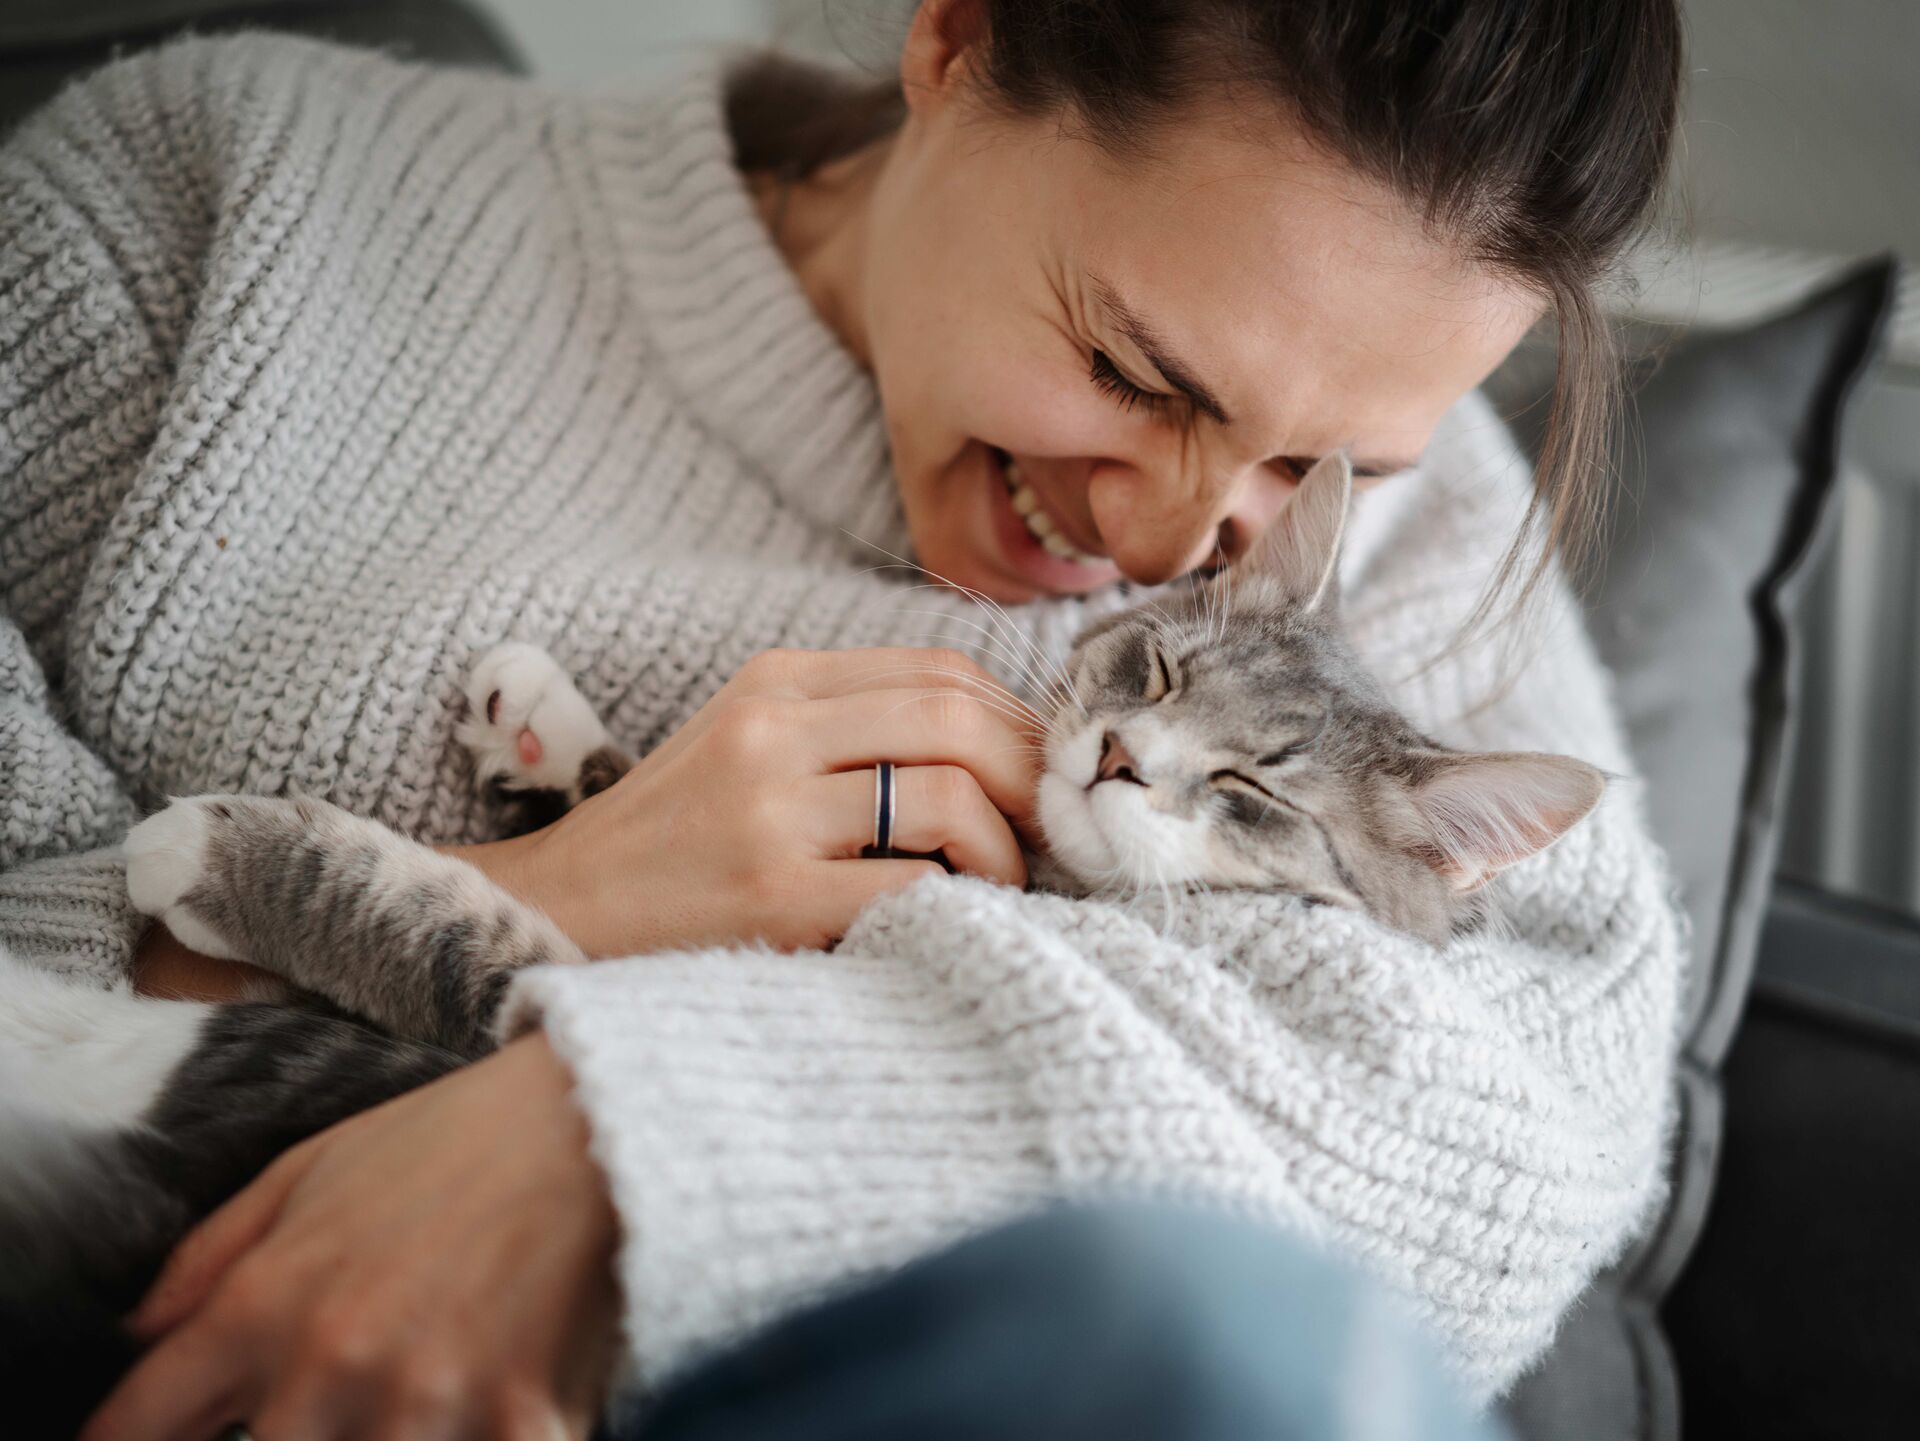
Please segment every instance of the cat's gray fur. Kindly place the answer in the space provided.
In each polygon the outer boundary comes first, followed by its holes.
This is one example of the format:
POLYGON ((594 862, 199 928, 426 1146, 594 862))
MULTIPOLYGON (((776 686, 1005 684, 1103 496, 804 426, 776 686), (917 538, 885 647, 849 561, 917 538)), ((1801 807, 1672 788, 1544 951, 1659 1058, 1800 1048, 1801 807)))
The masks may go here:
MULTIPOLYGON (((54 1434, 95 1400, 132 1353, 115 1325, 183 1231, 294 1141, 485 1052, 506 984, 519 968, 584 961, 560 929, 465 866, 318 800, 223 796, 180 800, 134 829, 128 840, 130 896, 191 947, 263 965, 287 985, 281 1004, 179 1008, 179 1058, 129 1126, 8 1138, 0 1164, 0 1395, 46 1408, 20 1415, 54 1434)), ((1316 466, 1261 549, 1221 577, 1102 622, 1081 637, 1047 706, 1047 749, 1038 807, 1050 853, 1043 874, 1068 891, 1130 894, 1155 888, 1262 887, 1357 911, 1437 944, 1481 919, 1487 879, 1555 839, 1597 802, 1604 780, 1593 768, 1558 756, 1458 754, 1429 741, 1394 710, 1340 633, 1333 576, 1351 481, 1344 457, 1316 466)), ((563 674, 534 647, 505 645, 475 668, 463 732, 479 778, 517 801, 525 821, 546 819, 615 782, 631 764, 563 674)))
POLYGON ((1260 548, 1219 579, 1114 617, 1079 637, 1050 719, 1039 810, 1054 868, 1076 890, 1130 893, 1160 886, 1270 889, 1357 911, 1436 945, 1484 920, 1496 872, 1552 844, 1596 805, 1606 782, 1598 770, 1574 759, 1535 753, 1468 753, 1447 749, 1419 732, 1393 707, 1339 625, 1336 571, 1351 481, 1344 456, 1317 465, 1260 548))

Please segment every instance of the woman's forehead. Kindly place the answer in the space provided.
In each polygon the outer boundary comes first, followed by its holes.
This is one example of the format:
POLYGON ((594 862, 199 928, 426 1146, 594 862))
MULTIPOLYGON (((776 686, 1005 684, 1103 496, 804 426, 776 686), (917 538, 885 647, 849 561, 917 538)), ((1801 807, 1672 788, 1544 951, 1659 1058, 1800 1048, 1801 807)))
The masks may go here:
POLYGON ((1458 247, 1431 233, 1415 211, 1381 185, 1301 140, 1253 142, 1236 127, 1185 127, 1151 163, 1124 166, 1088 144, 1060 145, 1061 182, 1072 189, 1075 203, 1060 208, 1060 252, 1093 292, 1116 295, 1184 360, 1236 421, 1255 433, 1284 430, 1310 414, 1328 417, 1328 445, 1355 444, 1363 431, 1395 430, 1374 443, 1419 441, 1457 397, 1479 383, 1539 317, 1542 302, 1515 282, 1468 263, 1458 247))

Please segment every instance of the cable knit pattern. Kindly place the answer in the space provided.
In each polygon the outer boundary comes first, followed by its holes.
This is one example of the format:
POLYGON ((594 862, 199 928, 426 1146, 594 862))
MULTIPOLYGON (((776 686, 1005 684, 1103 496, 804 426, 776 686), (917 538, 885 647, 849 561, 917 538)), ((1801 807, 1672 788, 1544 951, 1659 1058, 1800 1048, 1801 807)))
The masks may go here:
MULTIPOLYGON (((136 933, 113 845, 133 811, 173 792, 304 790, 436 843, 482 839, 490 822, 455 737, 461 681, 478 653, 508 637, 547 646, 624 741, 657 743, 762 648, 980 640, 959 598, 910 590, 859 542, 906 549, 874 386, 817 319, 768 240, 730 163, 714 66, 649 99, 580 98, 278 38, 184 44, 114 66, 66 94, 0 150, 0 942, 49 966, 117 981, 136 933)), ((667 954, 521 978, 509 1024, 543 1023, 572 1066, 627 1230, 621 1261, 636 1368, 653 1379, 778 1310, 1061 1192, 1141 1188, 1205 1192, 1355 1252, 1414 1299, 1482 1395, 1509 1382, 1656 1197, 1681 953, 1663 871, 1628 786, 1554 851, 1515 869, 1504 927, 1437 953, 1350 915, 1269 896, 1188 897, 1169 915, 938 878, 869 909, 833 954, 667 954)), ((1508 687, 1485 646, 1435 663, 1510 532, 1527 476, 1502 428, 1477 398, 1451 416, 1422 470, 1360 500, 1343 573, 1355 637, 1417 721, 1462 744, 1550 746, 1626 772, 1602 676, 1563 592, 1551 594, 1533 660, 1508 687)), ((1026 607, 1017 622, 1054 655, 1107 599, 1026 607)))

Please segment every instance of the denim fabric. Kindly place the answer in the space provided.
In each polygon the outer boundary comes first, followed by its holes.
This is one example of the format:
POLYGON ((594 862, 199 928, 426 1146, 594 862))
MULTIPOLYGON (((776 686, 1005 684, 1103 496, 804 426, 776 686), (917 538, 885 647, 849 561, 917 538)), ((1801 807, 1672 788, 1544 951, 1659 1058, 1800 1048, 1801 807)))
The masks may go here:
POLYGON ((796 1315, 687 1374, 641 1413, 609 1425, 602 1441, 1048 1441, 1495 1441, 1498 1425, 1466 1410, 1431 1350, 1377 1288, 1284 1235, 1215 1213, 1141 1205, 1058 1209, 965 1242, 869 1286, 796 1315))

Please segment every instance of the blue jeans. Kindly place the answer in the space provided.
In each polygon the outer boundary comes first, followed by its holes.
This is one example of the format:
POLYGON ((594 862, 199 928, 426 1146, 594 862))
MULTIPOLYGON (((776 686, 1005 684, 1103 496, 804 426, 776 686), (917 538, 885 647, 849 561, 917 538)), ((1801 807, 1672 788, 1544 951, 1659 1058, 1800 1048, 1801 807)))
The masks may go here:
POLYGON ((1502 1432, 1464 1407, 1431 1354, 1374 1286, 1271 1230, 1219 1215, 1143 1204, 1058 1209, 959 1244, 867 1287, 795 1315, 690 1371, 639 1414, 608 1426, 605 1441, 1172 1441, 1494 1441, 1502 1432))

